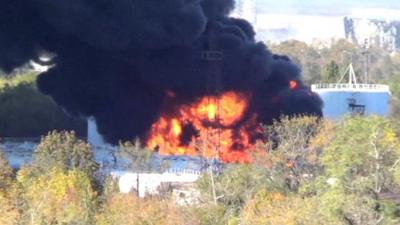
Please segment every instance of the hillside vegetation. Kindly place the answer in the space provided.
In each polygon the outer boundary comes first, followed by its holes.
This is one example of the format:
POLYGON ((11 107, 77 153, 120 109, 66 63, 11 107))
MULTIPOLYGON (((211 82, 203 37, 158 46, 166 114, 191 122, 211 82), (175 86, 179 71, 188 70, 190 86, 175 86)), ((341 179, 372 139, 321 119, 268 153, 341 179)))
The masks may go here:
MULTIPOLYGON (((15 173, 10 169, 5 159, 0 154, 0 224, 5 225, 23 224, 38 225, 46 224, 107 225, 262 225, 270 224, 295 225, 391 225, 400 224, 400 153, 399 122, 377 117, 354 117, 335 122, 306 118, 281 118, 281 121, 265 127, 266 134, 273 134, 269 142, 258 145, 251 164, 226 164, 211 176, 209 172, 204 173, 195 185, 199 193, 198 200, 196 204, 176 205, 171 190, 165 190, 161 196, 149 196, 143 199, 137 197, 134 191, 128 194, 120 193, 115 178, 99 175, 99 165, 94 161, 90 146, 75 136, 73 132, 53 132, 43 138, 36 151, 32 165, 24 167, 15 173)), ((130 152, 136 165, 146 167, 146 157, 141 157, 146 149, 130 152), (136 164, 138 158, 143 159, 136 164)), ((136 142, 135 147, 140 148, 136 142)))
POLYGON ((46 134, 50 131, 55 130, 75 130, 79 136, 85 135, 86 129, 86 125, 84 120, 79 118, 69 116, 49 97, 44 95, 39 92, 36 86, 36 74, 27 72, 28 73, 21 74, 11 77, 0 77, 0 137, 39 137, 46 134))

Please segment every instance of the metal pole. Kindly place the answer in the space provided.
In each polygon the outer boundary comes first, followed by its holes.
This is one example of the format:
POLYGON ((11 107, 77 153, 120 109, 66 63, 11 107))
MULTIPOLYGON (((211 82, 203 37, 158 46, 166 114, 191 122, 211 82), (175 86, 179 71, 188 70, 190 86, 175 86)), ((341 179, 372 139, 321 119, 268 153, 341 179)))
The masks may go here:
POLYGON ((368 50, 368 46, 367 48, 368 43, 366 40, 363 47, 362 55, 364 56, 364 78, 363 82, 365 83, 369 83, 369 78, 368 73, 369 73, 368 69, 369 71, 369 54, 370 54, 368 50))
MULTIPOLYGON (((208 25, 208 49, 203 52, 203 60, 208 61, 209 63, 209 71, 207 79, 207 90, 208 94, 213 94, 217 95, 221 94, 222 89, 221 78, 221 66, 223 58, 223 52, 219 50, 217 45, 215 33, 215 29, 216 23, 211 20, 208 25)), ((209 174, 210 176, 213 199, 214 204, 217 204, 217 200, 215 187, 214 176, 214 170, 217 166, 217 160, 220 154, 220 128, 218 128, 218 142, 216 148, 216 155, 213 156, 212 162, 209 168, 209 174)), ((215 119, 215 123, 219 123, 220 103, 217 96, 216 100, 217 110, 214 120, 215 119)), ((207 134, 206 140, 208 137, 208 132, 207 134)), ((208 147, 206 144, 206 148, 208 147)), ((208 142, 208 140, 205 141, 208 142)))

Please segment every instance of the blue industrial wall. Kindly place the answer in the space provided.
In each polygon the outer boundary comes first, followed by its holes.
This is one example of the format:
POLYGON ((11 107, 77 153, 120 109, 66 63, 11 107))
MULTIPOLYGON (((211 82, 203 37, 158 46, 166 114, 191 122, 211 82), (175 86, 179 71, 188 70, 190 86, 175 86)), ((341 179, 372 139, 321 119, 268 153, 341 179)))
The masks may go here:
POLYGON ((344 91, 325 91, 321 90, 317 92, 320 96, 324 102, 324 107, 323 109, 324 117, 333 119, 342 117, 353 112, 351 104, 358 106, 364 106, 365 108, 364 115, 376 115, 385 116, 389 114, 390 108, 390 94, 386 92, 366 92, 344 91))

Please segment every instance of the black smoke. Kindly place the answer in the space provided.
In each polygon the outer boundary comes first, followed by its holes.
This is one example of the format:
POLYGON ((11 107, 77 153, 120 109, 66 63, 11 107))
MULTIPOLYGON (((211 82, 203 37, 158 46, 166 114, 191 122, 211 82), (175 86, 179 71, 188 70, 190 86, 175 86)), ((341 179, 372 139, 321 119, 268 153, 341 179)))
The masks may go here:
POLYGON ((73 115, 95 116, 100 131, 109 142, 115 143, 121 140, 128 140, 137 136, 144 137, 152 124, 159 116, 161 107, 169 93, 174 93, 178 101, 186 103, 211 92, 210 85, 210 75, 218 69, 220 76, 219 89, 223 91, 233 90, 250 92, 253 96, 250 109, 256 111, 259 116, 260 123, 268 123, 282 115, 309 114, 322 116, 320 98, 301 82, 301 70, 286 57, 272 54, 263 42, 255 42, 255 33, 251 25, 245 20, 227 17, 234 7, 233 0, 40 0, 0 0, 0 67, 8 71, 22 65, 32 59, 37 61, 42 52, 50 52, 56 55, 53 60, 54 67, 40 75, 37 82, 41 91, 50 96, 60 105, 73 115), (223 60, 219 62, 211 62, 203 59, 204 50, 217 50, 223 52, 223 60), (289 88, 290 80, 295 80, 298 84, 296 88, 289 88))

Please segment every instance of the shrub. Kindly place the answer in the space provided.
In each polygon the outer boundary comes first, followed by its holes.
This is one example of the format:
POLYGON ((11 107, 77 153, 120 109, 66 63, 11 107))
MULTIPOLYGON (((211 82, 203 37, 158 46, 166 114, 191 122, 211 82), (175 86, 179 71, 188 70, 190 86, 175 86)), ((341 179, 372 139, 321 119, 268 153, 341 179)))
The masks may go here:
POLYGON ((55 167, 33 179, 29 175, 29 169, 27 168, 19 173, 17 179, 21 189, 22 211, 23 209, 22 222, 34 225, 45 224, 66 224, 87 225, 94 224, 94 217, 96 209, 96 193, 93 191, 89 177, 84 172, 77 170, 64 171, 59 168, 55 167))
POLYGON ((193 224, 186 221, 178 207, 174 205, 171 201, 152 198, 141 199, 135 195, 129 194, 116 193, 109 197, 102 212, 97 215, 96 220, 98 225, 112 225, 116 224, 125 225, 146 225, 150 224, 155 225, 182 225, 193 224))
POLYGON ((98 168, 98 164, 95 162, 92 150, 89 144, 77 138, 74 132, 63 131, 59 132, 54 131, 43 137, 35 152, 33 166, 38 169, 40 173, 50 170, 55 167, 62 169, 65 171, 70 170, 76 170, 84 172, 89 178, 93 179, 98 168))

